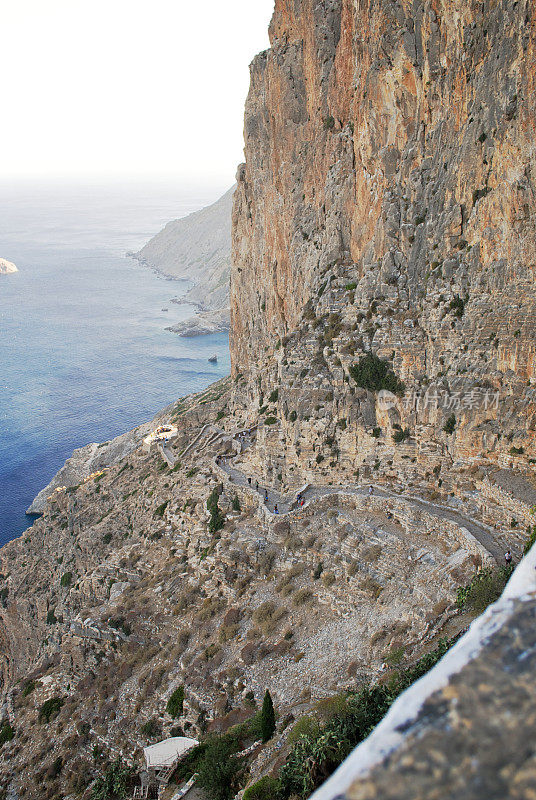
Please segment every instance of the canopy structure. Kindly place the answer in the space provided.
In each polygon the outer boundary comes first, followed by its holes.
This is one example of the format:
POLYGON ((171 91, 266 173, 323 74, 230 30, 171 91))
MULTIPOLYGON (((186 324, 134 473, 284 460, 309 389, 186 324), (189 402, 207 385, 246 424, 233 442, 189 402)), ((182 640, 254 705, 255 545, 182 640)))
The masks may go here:
POLYGON ((143 444, 146 450, 150 450, 152 445, 158 442, 165 442, 176 437, 178 433, 178 428, 170 423, 160 426, 143 439, 143 444))
POLYGON ((160 769, 173 766, 190 750, 198 744, 197 740, 185 737, 174 737, 162 741, 158 743, 144 748, 144 755, 147 768, 160 769))

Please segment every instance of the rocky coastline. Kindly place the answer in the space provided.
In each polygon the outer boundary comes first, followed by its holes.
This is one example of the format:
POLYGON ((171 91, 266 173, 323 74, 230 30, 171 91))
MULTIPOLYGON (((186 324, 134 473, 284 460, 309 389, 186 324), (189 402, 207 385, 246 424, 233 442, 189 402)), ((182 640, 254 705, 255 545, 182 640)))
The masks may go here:
POLYGON ((215 203, 186 217, 169 223, 138 252, 131 255, 144 265, 169 280, 188 280, 192 284, 184 296, 171 302, 194 305, 197 310, 191 317, 167 328, 178 335, 188 337, 229 331, 230 324, 230 297, 231 209, 234 187, 215 203))

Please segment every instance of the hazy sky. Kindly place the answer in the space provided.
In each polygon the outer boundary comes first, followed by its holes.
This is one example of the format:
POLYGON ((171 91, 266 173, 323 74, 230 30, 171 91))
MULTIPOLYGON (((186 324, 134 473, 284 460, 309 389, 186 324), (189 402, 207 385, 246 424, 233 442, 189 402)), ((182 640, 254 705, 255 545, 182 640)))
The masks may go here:
POLYGON ((267 32, 274 0, 35 0, 17 0, 1 3, 2 57, 0 152, 0 176, 156 175, 173 174, 192 182, 231 184, 242 155, 243 107, 249 83, 248 65, 255 54, 269 46, 267 32))

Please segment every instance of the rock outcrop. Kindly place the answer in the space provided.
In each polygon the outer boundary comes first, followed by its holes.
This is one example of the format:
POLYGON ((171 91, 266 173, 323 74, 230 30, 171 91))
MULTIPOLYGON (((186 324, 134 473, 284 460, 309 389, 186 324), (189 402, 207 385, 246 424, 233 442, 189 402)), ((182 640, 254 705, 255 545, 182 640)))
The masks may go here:
POLYGON ((171 222, 159 233, 148 242, 136 256, 139 260, 167 277, 190 280, 193 285, 181 300, 196 305, 201 313, 171 327, 173 331, 185 336, 224 331, 229 329, 229 296, 231 233, 231 212, 234 186, 214 204, 188 216, 171 222), (214 319, 207 315, 211 312, 219 312, 219 324, 214 328, 214 319))
POLYGON ((230 320, 229 307, 224 309, 211 311, 201 311, 194 316, 175 324, 166 329, 185 337, 219 333, 223 333, 229 330, 230 320))
POLYGON ((30 515, 42 514, 48 499, 57 488, 64 487, 71 487, 81 483, 93 473, 112 466, 124 459, 140 446, 144 437, 153 430, 167 418, 168 409, 164 409, 150 422, 145 423, 128 432, 117 437, 107 442, 99 443, 92 443, 81 448, 77 448, 45 488, 41 490, 32 502, 26 513, 30 515))
POLYGON ((10 274, 18 272, 18 270, 15 264, 2 258, 0 260, 0 274, 10 274))

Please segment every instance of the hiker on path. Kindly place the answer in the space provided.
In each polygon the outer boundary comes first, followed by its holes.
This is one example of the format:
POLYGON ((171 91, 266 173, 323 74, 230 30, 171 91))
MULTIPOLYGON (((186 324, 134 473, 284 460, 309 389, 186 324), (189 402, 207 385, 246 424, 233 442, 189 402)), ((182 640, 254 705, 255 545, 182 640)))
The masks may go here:
POLYGON ((506 566, 511 566, 512 562, 512 557, 511 552, 509 549, 504 556, 505 560, 506 566))
POLYGON ((276 503, 274 507, 274 512, 275 514, 279 514, 278 506, 276 503))

